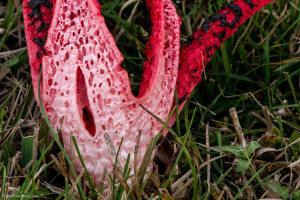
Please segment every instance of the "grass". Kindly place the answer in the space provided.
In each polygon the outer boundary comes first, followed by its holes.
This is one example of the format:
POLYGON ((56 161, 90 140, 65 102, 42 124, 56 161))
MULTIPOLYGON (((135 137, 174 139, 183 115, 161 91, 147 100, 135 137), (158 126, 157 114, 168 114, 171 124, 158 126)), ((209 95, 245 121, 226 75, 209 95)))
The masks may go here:
MULTIPOLYGON (((51 129, 35 100, 33 94, 21 13, 22 9, 20 1, 7 0, 0 2, 0 142, 0 199, 158 199, 266 199, 300 200, 299 152, 300 148, 300 109, 299 105, 300 89, 300 17, 299 0, 284 1, 280 0, 266 6, 238 29, 236 33, 224 43, 215 54, 205 70, 202 81, 190 97, 181 113, 175 108, 177 123, 172 127, 168 127, 166 122, 161 121, 164 125, 164 129, 170 129, 166 140, 162 141, 159 134, 150 143, 142 165, 131 170, 126 164, 120 168, 116 165, 114 174, 105 175, 109 181, 107 188, 111 193, 107 198, 102 188, 96 187, 86 169, 81 173, 76 173, 59 139, 60 134, 51 129), (160 169, 151 173, 145 173, 151 159, 151 154, 156 144, 165 152, 172 150, 168 159, 172 161, 166 166, 159 162, 156 166, 160 169), (133 184, 128 186, 129 172, 134 170, 133 184), (245 140, 245 146, 239 145, 240 140, 245 140)), ((142 1, 134 1, 128 4, 120 0, 102 1, 103 13, 109 28, 116 39, 117 44, 125 59, 123 65, 129 74, 134 74, 131 87, 134 94, 138 93, 142 73, 143 53, 147 39, 148 30, 143 11, 142 1), (118 15, 122 8, 122 16, 118 15), (136 4, 138 9, 133 9, 136 4)), ((182 19, 182 45, 192 33, 198 29, 205 18, 218 11, 228 1, 198 1, 176 0, 176 8, 182 19)), ((118 149, 111 149, 114 153, 117 161, 118 149)), ((71 140, 77 147, 75 138, 71 140)), ((110 140, 109 135, 107 139, 108 145, 110 140)))

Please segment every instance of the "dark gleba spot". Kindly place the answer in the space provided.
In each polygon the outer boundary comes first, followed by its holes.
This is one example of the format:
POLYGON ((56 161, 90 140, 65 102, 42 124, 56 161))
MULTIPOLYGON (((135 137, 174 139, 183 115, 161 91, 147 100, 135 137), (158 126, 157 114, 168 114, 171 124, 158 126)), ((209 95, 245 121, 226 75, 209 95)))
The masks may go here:
POLYGON ((193 39, 193 35, 189 36, 186 42, 187 46, 188 46, 192 43, 193 39))
POLYGON ((182 96, 184 97, 178 98, 178 104, 180 104, 185 100, 186 96, 187 95, 182 96))
POLYGON ((39 45, 41 50, 45 53, 47 52, 45 51, 44 46, 46 41, 46 37, 41 37, 43 38, 34 38, 33 40, 35 44, 39 45))
POLYGON ((204 21, 204 22, 201 29, 203 31, 208 31, 209 29, 210 24, 217 20, 219 20, 225 17, 225 14, 221 14, 218 13, 214 14, 204 21))
MULTIPOLYGON (((230 23, 226 20, 226 16, 225 18, 221 19, 221 24, 218 26, 226 26, 232 28, 233 28, 237 25, 235 25, 239 20, 242 15, 242 11, 239 5, 233 3, 229 3, 228 5, 227 3, 227 7, 232 10, 235 14, 235 19, 230 23)), ((229 13, 229 12, 230 11, 226 12, 229 13)))
POLYGON ((40 59, 42 54, 41 52, 37 52, 36 55, 38 59, 40 59))
MULTIPOLYGON (((52 13, 53 5, 49 0, 30 0, 26 6, 31 8, 31 12, 28 15, 31 20, 32 20, 29 26, 33 26, 37 31, 37 33, 42 32, 40 31, 46 30, 48 29, 50 24, 45 23, 42 19, 41 5, 42 6, 48 8, 52 13), (40 21, 41 23, 42 24, 38 27, 34 27, 36 26, 34 25, 36 21, 40 21)), ((37 37, 33 39, 33 42, 38 45, 39 45, 40 49, 43 53, 46 53, 44 47, 46 39, 46 36, 42 37, 37 37)), ((39 59, 40 59, 42 54, 41 52, 37 52, 36 55, 38 58, 39 59)))
POLYGON ((37 7, 40 7, 38 6, 43 5, 51 10, 52 10, 53 6, 53 4, 47 0, 32 0, 28 2, 27 6, 32 8, 33 9, 37 9, 37 7))
POLYGON ((225 14, 221 14, 217 13, 213 15, 204 21, 204 22, 201 29, 202 31, 206 31, 206 33, 209 29, 210 24, 218 20, 221 22, 219 26, 221 26, 233 28, 235 27, 236 21, 237 23, 242 15, 242 11, 239 5, 232 3, 230 3, 226 5, 230 10, 225 14), (235 19, 230 23, 227 21, 226 16, 230 11, 231 9, 235 14, 235 19))
POLYGON ((257 7, 257 5, 253 4, 252 0, 243 0, 244 2, 248 4, 251 8, 252 9, 254 8, 252 7, 257 7))
POLYGON ((42 5, 46 7, 52 12, 53 4, 47 0, 32 0, 28 2, 27 7, 30 7, 32 9, 30 14, 28 15, 30 18, 31 20, 33 17, 33 21, 28 25, 32 25, 38 20, 40 20, 41 24, 42 25, 38 27, 37 30, 39 32, 49 27, 49 24, 44 23, 41 17, 42 13, 41 14, 40 6, 42 5))
POLYGON ((214 36, 218 38, 222 43, 224 38, 225 38, 226 34, 226 33, 227 32, 223 31, 221 32, 218 34, 217 35, 214 31, 213 34, 214 36))

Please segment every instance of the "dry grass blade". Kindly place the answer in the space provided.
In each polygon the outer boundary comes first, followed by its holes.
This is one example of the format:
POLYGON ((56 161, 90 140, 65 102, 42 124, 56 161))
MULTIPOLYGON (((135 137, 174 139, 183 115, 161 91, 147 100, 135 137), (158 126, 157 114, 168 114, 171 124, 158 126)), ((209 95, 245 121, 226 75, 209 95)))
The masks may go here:
POLYGON ((47 164, 43 164, 36 174, 35 174, 33 179, 31 180, 30 181, 28 185, 27 184, 26 193, 27 193, 32 183, 42 172, 47 166, 47 164))
POLYGON ((191 103, 192 103, 203 109, 207 111, 213 115, 217 116, 215 115, 217 114, 213 112, 206 107, 205 107, 198 102, 194 101, 191 101, 191 103))
POLYGON ((140 194, 139 185, 140 181, 138 175, 138 156, 140 144, 140 140, 142 132, 143 131, 139 130, 138 138, 137 139, 137 143, 135 147, 134 158, 134 169, 135 177, 136 177, 134 186, 135 192, 139 198, 140 194))
MULTIPOLYGON (((207 185, 208 186, 207 191, 209 191, 211 190, 211 184, 206 181, 205 182, 207 185)), ((207 200, 210 194, 208 193, 210 192, 207 192, 207 193, 204 200, 207 200)))
POLYGON ((37 160, 38 152, 37 152, 39 144, 38 137, 39 131, 39 127, 34 127, 33 138, 33 146, 32 159, 34 162, 34 164, 37 160))
POLYGON ((234 198, 230 190, 227 186, 224 186, 223 189, 226 193, 228 198, 228 199, 233 200, 234 198))
POLYGON ((255 158, 256 158, 263 154, 267 152, 276 152, 280 151, 274 148, 269 147, 265 147, 260 150, 255 154, 255 158))
POLYGON ((7 66, 2 66, 0 70, 0 81, 5 77, 7 77, 5 76, 11 72, 10 68, 6 67, 7 66))
POLYGON ((284 150, 293 145, 300 142, 300 138, 297 139, 285 147, 281 149, 278 150, 284 150))
POLYGON ((222 156, 218 156, 206 161, 207 162, 202 163, 199 167, 199 169, 201 169, 206 166, 206 165, 215 161, 222 158, 228 156, 226 155, 220 155, 222 156))
MULTIPOLYGON (((107 168, 105 167, 102 175, 101 180, 99 184, 99 188, 103 188, 104 186, 105 176, 106 178, 107 172, 107 168)), ((103 194, 103 190, 100 194, 102 195, 103 194)))
POLYGON ((190 170, 182 176, 173 184, 172 185, 171 187, 172 191, 175 191, 179 185, 189 178, 192 174, 192 170, 190 170))
POLYGON ((204 148, 214 151, 221 153, 225 155, 230 155, 226 153, 225 152, 220 150, 213 147, 210 147, 200 143, 195 143, 198 145, 204 148))
POLYGON ((235 108, 230 108, 229 111, 231 118, 233 122, 234 127, 237 135, 237 137, 241 146, 244 148, 245 148, 247 144, 243 133, 242 130, 238 117, 237 112, 235 108))
POLYGON ((139 132, 137 140, 137 143, 135 147, 134 158, 134 170, 136 176, 138 173, 138 156, 140 143, 141 133, 142 133, 140 129, 139 132))
POLYGON ((265 118, 269 133, 271 133, 273 126, 270 116, 268 109, 265 105, 263 108, 263 113, 265 118))
POLYGON ((59 162, 59 166, 61 171, 60 171, 65 178, 68 178, 69 176, 68 169, 64 154, 61 152, 59 153, 58 154, 59 162))
POLYGON ((259 199, 263 199, 269 192, 269 190, 268 190, 265 192, 264 193, 259 199))
POLYGON ((11 163, 10 161, 7 168, 7 176, 10 177, 14 174, 13 173, 15 170, 17 166, 17 163, 20 158, 21 154, 21 152, 17 152, 15 156, 11 159, 11 163))
MULTIPOLYGON (((192 170, 190 170, 180 178, 171 186, 172 190, 172 191, 176 190, 177 187, 186 180, 192 175, 192 170)), ((228 155, 222 155, 217 157, 216 157, 209 160, 208 160, 200 165, 198 169, 199 170, 205 167, 206 165, 207 167, 207 164, 211 163, 217 160, 227 156, 228 155)))
POLYGON ((210 184, 213 186, 214 190, 214 192, 215 192, 217 196, 214 198, 217 198, 219 200, 220 199, 224 200, 223 196, 224 192, 223 190, 222 193, 216 184, 210 184))
POLYGON ((150 179, 155 186, 157 190, 158 189, 159 189, 161 185, 160 179, 158 174, 154 174, 152 172, 149 176, 150 179))
POLYGON ((253 111, 250 113, 254 116, 266 125, 267 125, 267 124, 266 120, 257 113, 253 111))
POLYGON ((219 200, 224 199, 223 194, 224 196, 224 191, 223 189, 218 199, 219 200))
MULTIPOLYGON (((206 146, 210 147, 208 146, 210 146, 209 135, 209 125, 207 122, 206 127, 205 136, 206 146)), ((211 165, 209 162, 207 165, 207 182, 210 183, 211 181, 211 165)), ((210 160, 210 153, 207 153, 206 158, 207 156, 207 160, 210 160)), ((207 149, 208 152, 211 150, 207 149)))
POLYGON ((26 47, 22 47, 24 48, 21 48, 13 50, 2 52, 0 52, 0 58, 10 57, 14 55, 18 54, 24 50, 26 49, 26 47))
MULTIPOLYGON (((135 4, 133 9, 131 11, 130 15, 127 20, 127 21, 131 23, 135 13, 136 13, 136 11, 140 2, 140 0, 130 0, 126 2, 125 2, 121 8, 121 9, 119 13, 119 17, 121 17, 123 12, 126 7, 135 2, 137 3, 135 4)), ((121 29, 115 37, 115 41, 117 42, 122 36, 124 32, 124 29, 121 29)), ((117 25, 114 31, 114 32, 118 32, 116 31, 119 30, 119 26, 117 25)), ((137 42, 137 46, 139 46, 140 48, 140 46, 137 42)), ((129 83, 134 83, 132 82, 131 82, 129 83)), ((142 47, 141 49, 143 49, 142 47)))
MULTIPOLYGON (((184 197, 185 195, 184 191, 193 184, 194 178, 189 179, 182 187, 181 187, 176 191, 174 192, 172 196, 175 198, 177 198, 184 197)), ((200 178, 200 176, 197 177, 200 178)))
POLYGON ((298 160, 290 164, 288 167, 292 168, 298 166, 300 166, 300 159, 298 159, 298 160))
POLYGON ((60 164, 56 157, 52 154, 50 154, 51 159, 54 161, 55 166, 60 173, 62 171, 60 165, 60 164))
POLYGON ((50 188, 50 191, 54 192, 52 193, 60 194, 64 192, 64 190, 60 188, 54 186, 46 182, 45 182, 43 183, 42 184, 42 185, 48 188, 49 190, 50 188))
POLYGON ((247 197, 248 200, 252 200, 252 190, 250 186, 248 186, 247 189, 247 196, 248 198, 247 197))
POLYGON ((275 140, 273 139, 281 140, 284 144, 285 146, 286 147, 278 150, 271 148, 268 147, 264 148, 257 152, 256 158, 257 157, 263 153, 271 151, 275 152, 282 151, 282 152, 275 157, 274 161, 277 161, 278 160, 285 155, 287 150, 287 145, 288 147, 286 140, 283 138, 276 135, 266 134, 265 135, 258 139, 257 141, 260 142, 260 141, 265 139, 269 140, 271 139, 275 140))
POLYGON ((155 142, 155 138, 152 138, 149 143, 143 159, 140 167, 138 173, 138 177, 137 177, 140 182, 139 184, 142 185, 142 183, 144 176, 146 173, 152 154, 154 147, 155 142))
POLYGON ((5 193, 4 191, 4 196, 3 200, 6 200, 9 194, 10 190, 9 191, 10 185, 10 183, 8 182, 6 183, 5 184, 5 191, 4 189, 5 193))
POLYGON ((127 183, 121 172, 117 169, 113 171, 113 172, 116 177, 120 182, 120 183, 126 192, 130 197, 132 199, 137 199, 131 190, 130 186, 127 183))
POLYGON ((121 17, 124 9, 131 4, 139 0, 130 0, 126 2, 125 2, 121 8, 119 13, 119 17, 121 17))
POLYGON ((165 183, 168 179, 172 170, 174 167, 174 165, 178 157, 181 150, 180 146, 175 153, 173 155, 170 160, 165 173, 163 180, 162 185, 165 184, 165 183))
POLYGON ((110 155, 112 159, 116 164, 116 167, 120 170, 122 169, 121 165, 117 157, 117 153, 113 145, 109 135, 106 131, 104 136, 105 138, 105 139, 110 155))
POLYGON ((2 139, 1 137, 0 144, 0 148, 2 148, 12 135, 18 130, 20 126, 24 121, 23 119, 20 119, 12 129, 9 133, 7 133, 2 139))
POLYGON ((70 195, 71 194, 75 191, 73 190, 76 190, 76 194, 79 198, 79 195, 76 189, 77 185, 81 180, 82 175, 83 177, 84 171, 85 170, 82 170, 75 181, 72 182, 72 186, 69 190, 70 195))

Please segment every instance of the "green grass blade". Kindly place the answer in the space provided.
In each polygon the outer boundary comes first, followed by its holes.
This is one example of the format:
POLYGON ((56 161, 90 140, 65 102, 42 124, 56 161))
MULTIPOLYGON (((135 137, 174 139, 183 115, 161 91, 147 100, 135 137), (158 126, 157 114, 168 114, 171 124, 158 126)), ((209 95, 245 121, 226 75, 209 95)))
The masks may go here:
POLYGON ((266 167, 270 164, 268 163, 265 165, 251 177, 241 189, 234 198, 233 200, 236 200, 248 186, 258 175, 262 172, 265 168, 266 167))
POLYGON ((91 178, 84 162, 81 154, 77 143, 75 138, 73 134, 71 137, 75 148, 78 156, 82 165, 84 169, 89 183, 91 188, 94 193, 96 192, 96 190, 94 186, 93 182, 91 178))
POLYGON ((15 15, 10 24, 7 30, 6 31, 5 35, 3 36, 1 41, 0 44, 0 53, 1 51, 1 50, 11 30, 16 20, 19 15, 19 14, 22 9, 22 3, 17 11, 16 15, 15 15))
MULTIPOLYGON (((166 187, 168 186, 170 182, 176 167, 183 152, 183 148, 181 148, 177 158, 170 173, 168 178, 166 182, 164 183, 163 183, 162 187, 164 188, 168 188, 166 187)), ((183 143, 183 146, 185 146, 188 138, 189 138, 190 130, 192 123, 190 124, 189 128, 189 131, 188 131, 183 143)), ((195 116, 196 111, 196 107, 195 109, 191 120, 191 122, 193 121, 195 116)))
POLYGON ((6 9, 4 19, 1 25, 1 27, 4 27, 2 28, 7 29, 11 20, 13 17, 13 15, 15 8, 14 2, 12 0, 8 0, 8 2, 6 6, 6 9))
POLYGON ((2 166, 3 170, 3 174, 2 187, 1 195, 1 199, 4 199, 5 190, 6 180, 6 167, 4 166, 2 166))
POLYGON ((34 138, 33 136, 29 136, 27 137, 23 137, 22 140, 21 150, 22 158, 22 168, 23 168, 32 160, 32 156, 34 145, 34 138))

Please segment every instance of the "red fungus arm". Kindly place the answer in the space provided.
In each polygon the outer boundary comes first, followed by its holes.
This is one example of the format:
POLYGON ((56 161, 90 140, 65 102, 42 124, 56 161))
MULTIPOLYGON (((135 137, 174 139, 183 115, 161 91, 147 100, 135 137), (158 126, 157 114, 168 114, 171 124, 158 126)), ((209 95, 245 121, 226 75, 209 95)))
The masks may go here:
POLYGON ((37 94, 38 86, 38 82, 39 74, 43 56, 46 52, 44 48, 45 43, 47 38, 47 33, 49 29, 50 25, 52 21, 52 11, 55 1, 56 0, 24 0, 23 5, 23 12, 25 32, 27 44, 27 47, 31 69, 31 74, 34 91, 35 96, 38 103, 38 92, 37 94))
POLYGON ((200 81, 203 70, 211 58, 216 49, 223 43, 226 38, 230 37, 237 31, 238 27, 242 24, 265 5, 275 0, 235 0, 235 1, 226 5, 217 13, 208 18, 204 23, 202 27, 193 34, 182 48, 180 52, 180 57, 179 74, 177 82, 177 90, 180 107, 182 108, 187 98, 200 81))

